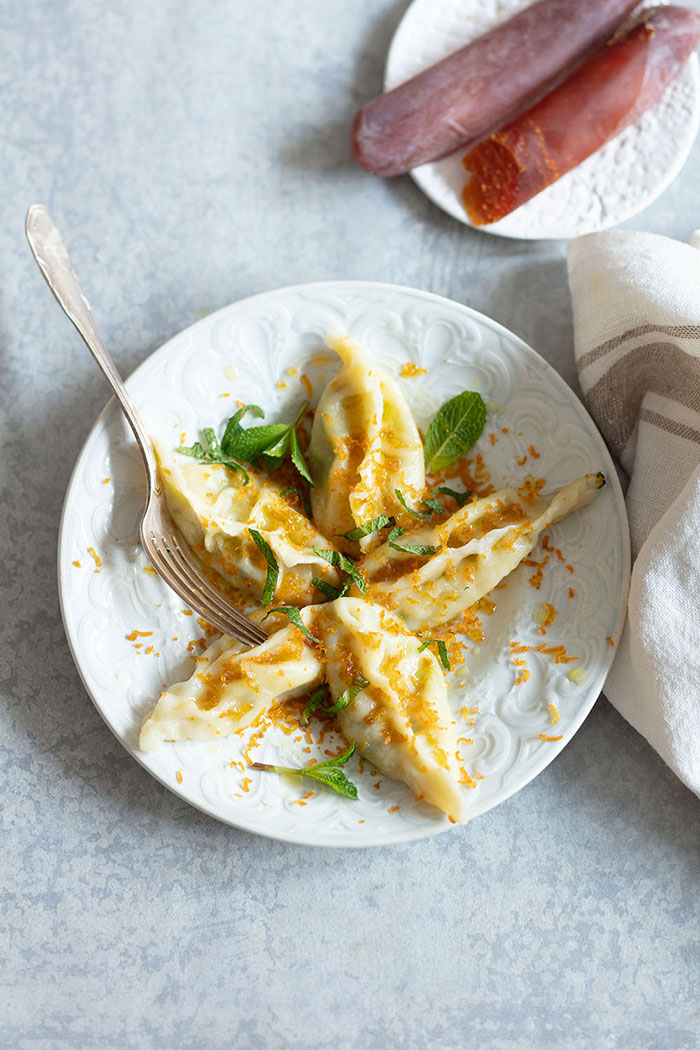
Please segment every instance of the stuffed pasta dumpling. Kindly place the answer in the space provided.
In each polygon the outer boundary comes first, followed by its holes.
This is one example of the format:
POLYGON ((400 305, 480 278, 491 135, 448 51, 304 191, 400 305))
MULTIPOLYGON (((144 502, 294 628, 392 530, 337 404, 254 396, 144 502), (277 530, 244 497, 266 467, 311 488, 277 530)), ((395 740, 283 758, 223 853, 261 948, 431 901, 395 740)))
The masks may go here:
POLYGON ((173 685, 163 692, 154 709, 144 722, 140 734, 140 749, 152 753, 163 741, 184 740, 204 741, 231 734, 250 725, 274 703, 300 695, 321 681, 323 666, 316 649, 308 644, 300 630, 290 625, 270 636, 264 643, 249 649, 225 636, 219 639, 198 659, 195 672, 187 681, 173 685))
POLYGON ((527 502, 517 490, 505 489, 466 505, 439 525, 424 525, 400 538, 400 546, 423 548, 427 554, 398 550, 387 542, 368 555, 360 564, 360 570, 369 584, 366 597, 396 611, 411 630, 418 631, 445 623, 460 615, 516 568, 535 546, 542 531, 571 512, 588 504, 597 496, 606 479, 602 474, 590 474, 577 479, 554 494, 527 502))
POLYGON ((221 464, 202 464, 184 457, 169 456, 160 445, 155 445, 169 509, 175 522, 187 541, 207 565, 211 566, 235 588, 254 601, 261 602, 268 565, 250 533, 251 528, 260 533, 272 550, 279 568, 279 577, 275 593, 275 602, 305 606, 322 599, 311 580, 315 577, 334 585, 338 584, 338 573, 325 559, 314 553, 314 549, 327 549, 333 546, 308 520, 282 497, 276 483, 253 470, 249 471, 249 484, 243 484, 242 477, 221 464))
POLYGON ((419 651, 419 639, 409 633, 401 620, 387 610, 366 600, 344 597, 319 608, 314 617, 314 632, 321 638, 325 651, 327 681, 335 700, 359 680, 366 683, 336 716, 346 739, 356 743, 358 751, 387 776, 405 782, 416 794, 441 810, 457 822, 465 820, 465 799, 459 784, 456 758, 457 742, 447 698, 445 677, 435 656, 428 650, 419 651))
POLYGON ((280 629, 260 645, 247 650, 227 637, 217 640, 198 661, 192 677, 165 690, 141 728, 140 749, 151 753, 164 741, 206 741, 246 728, 276 703, 302 695, 326 678, 335 703, 360 677, 363 685, 337 713, 338 723, 347 741, 355 741, 358 751, 387 776, 406 782, 414 792, 458 822, 465 818, 464 796, 458 782, 455 733, 448 704, 445 678, 433 653, 419 650, 419 640, 409 633, 400 619, 387 610, 362 599, 344 598, 303 610, 302 619, 317 641, 310 642, 293 624, 280 629))
POLYGON ((381 514, 392 515, 401 521, 405 511, 394 493, 397 487, 408 501, 422 499, 425 482, 423 449, 417 427, 397 383, 377 370, 364 352, 347 338, 328 337, 328 346, 338 354, 343 362, 341 371, 324 390, 315 413, 308 456, 315 487, 311 493, 312 516, 319 530, 350 553, 369 550, 379 542, 375 533, 358 540, 360 545, 337 537, 373 520, 381 514))

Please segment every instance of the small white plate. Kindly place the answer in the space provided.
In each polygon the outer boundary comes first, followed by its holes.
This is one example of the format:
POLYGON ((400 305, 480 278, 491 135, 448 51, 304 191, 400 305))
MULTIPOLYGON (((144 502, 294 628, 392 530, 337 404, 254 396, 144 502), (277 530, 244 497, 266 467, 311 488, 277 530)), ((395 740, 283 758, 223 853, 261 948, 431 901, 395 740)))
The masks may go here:
MULTIPOLYGON (((236 303, 185 330, 149 357, 126 383, 151 432, 172 445, 195 439, 206 425, 218 426, 234 411, 234 398, 263 405, 269 418, 285 416, 308 395, 304 383, 312 383, 315 398, 340 365, 323 347, 327 331, 346 333, 363 346, 401 383, 420 426, 425 427, 439 405, 463 389, 477 389, 493 407, 476 450, 482 452, 495 486, 520 483, 528 472, 546 478, 551 489, 587 472, 603 470, 610 480, 596 502, 558 525, 552 534, 572 572, 552 553, 538 591, 527 582, 536 570, 523 565, 496 594, 496 613, 483 617, 486 636, 481 644, 467 643, 467 662, 450 676, 451 696, 458 724, 462 756, 476 787, 468 790, 473 817, 498 804, 538 774, 573 736, 597 698, 612 660, 624 619, 629 570, 629 550, 625 508, 614 468, 593 422, 566 384, 533 350, 497 323, 458 303, 408 288, 360 282, 329 282, 278 290, 236 303), (521 685, 509 641, 532 645, 563 645, 580 660, 573 664, 558 663, 539 651, 524 655, 531 678, 521 685), (535 605, 553 603, 560 613, 544 639, 532 615, 535 605), (401 380, 400 367, 410 361, 427 370, 427 374, 401 380), (577 684, 568 678, 570 667, 586 667, 585 681, 577 684), (559 721, 553 726, 549 704, 558 709, 559 721)), ((193 667, 187 645, 204 633, 182 603, 150 570, 136 539, 145 490, 139 456, 119 411, 110 403, 97 421, 77 461, 66 498, 59 543, 59 588, 66 632, 79 672, 98 710, 125 748, 170 790, 216 818, 254 832, 292 842, 329 846, 369 846, 421 838, 452 827, 434 808, 414 801, 408 788, 352 761, 347 770, 361 794, 356 803, 317 786, 312 798, 303 798, 313 783, 288 784, 272 774, 247 772, 242 754, 252 731, 210 744, 167 744, 151 756, 138 751, 138 728, 165 685, 188 677, 193 667)), ((258 759, 302 766, 309 756, 294 739, 273 728, 254 752, 258 759)))
MULTIPOLYGON (((694 54, 668 88, 661 101, 621 134, 551 186, 502 220, 479 229, 501 236, 524 239, 570 238, 620 224, 645 208, 660 195, 681 170, 694 141, 700 121, 700 77, 697 58, 694 54)), ((530 4, 529 0, 414 0, 404 15, 389 48, 385 76, 385 90, 391 90, 530 4)), ((461 163, 464 149, 443 159, 416 168, 410 173, 417 184, 434 203, 464 224, 472 226, 460 197, 468 177, 461 163)))

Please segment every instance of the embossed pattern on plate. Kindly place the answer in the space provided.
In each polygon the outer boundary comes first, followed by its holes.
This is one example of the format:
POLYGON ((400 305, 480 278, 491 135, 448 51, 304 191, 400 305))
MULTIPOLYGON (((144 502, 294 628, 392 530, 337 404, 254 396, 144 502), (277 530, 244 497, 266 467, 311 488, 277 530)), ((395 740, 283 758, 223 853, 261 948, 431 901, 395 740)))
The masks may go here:
MULTIPOLYGON (((485 232, 521 239, 570 238, 619 224, 644 209, 663 192, 680 171, 690 151, 700 123, 700 79, 697 56, 693 55, 657 105, 572 171, 501 221, 480 228, 485 232)), ((533 1, 529 0, 413 0, 398 27, 390 45, 385 72, 385 90, 392 89, 476 38, 533 1)), ((467 176, 461 164, 462 150, 441 160, 415 168, 411 174, 416 183, 435 204, 464 224, 472 226, 460 198, 467 176)))
MULTIPOLYGON (((224 421, 236 399, 262 404, 270 419, 304 399, 303 373, 317 395, 339 365, 323 347, 328 330, 346 333, 370 349, 377 362, 400 381, 420 426, 425 427, 438 405, 464 388, 478 389, 493 407, 479 445, 496 486, 520 482, 529 471, 546 478, 550 489, 588 471, 604 470, 610 481, 597 501, 555 528, 556 543, 573 572, 554 556, 545 568, 539 592, 527 582, 534 570, 523 565, 497 594, 495 613, 484 617, 485 640, 467 644, 465 663, 448 676, 463 760, 474 785, 468 788, 471 817, 483 813, 518 790, 547 765, 574 734, 597 698, 614 654, 606 636, 617 642, 624 618, 629 569, 629 548, 624 503, 614 469, 595 425, 562 379, 526 344, 498 324, 464 306, 421 291, 363 282, 328 282, 278 290, 236 303, 188 328, 148 358, 126 383, 152 434, 172 444, 194 439, 202 425, 224 421), (542 602, 553 602, 560 614, 546 636, 547 645, 563 644, 579 661, 560 665, 539 651, 526 654, 530 680, 521 684, 507 643, 543 644, 532 609, 542 602), (409 360, 428 370, 425 376, 401 380, 400 367, 409 360), (577 685, 567 677, 571 666, 586 667, 586 679, 577 685), (559 711, 559 722, 552 726, 549 703, 559 711), (562 737, 550 743, 539 734, 562 737)), ((189 676, 203 631, 175 595, 150 572, 136 541, 143 496, 142 470, 136 448, 117 409, 110 403, 99 418, 78 458, 66 497, 59 543, 59 588, 67 636, 85 686, 104 719, 129 752, 169 789, 214 817, 250 831, 292 842, 329 846, 371 846, 421 838, 452 827, 434 809, 414 800, 407 788, 353 762, 347 771, 358 784, 360 799, 353 803, 320 788, 307 800, 308 782, 290 785, 271 775, 246 773, 243 755, 252 731, 210 744, 167 744, 152 756, 138 752, 138 728, 165 684, 189 676)), ((302 765, 310 757, 294 739, 272 729, 256 747, 255 758, 302 765)))

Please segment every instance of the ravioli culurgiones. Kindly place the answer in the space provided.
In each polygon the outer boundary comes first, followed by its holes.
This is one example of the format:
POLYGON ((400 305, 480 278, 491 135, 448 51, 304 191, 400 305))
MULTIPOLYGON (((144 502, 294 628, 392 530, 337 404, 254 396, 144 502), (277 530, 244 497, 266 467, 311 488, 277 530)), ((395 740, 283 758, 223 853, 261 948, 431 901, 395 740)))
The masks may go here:
POLYGON ((380 542, 376 533, 370 533, 355 542, 344 535, 383 515, 392 516, 397 522, 407 514, 396 494, 397 487, 408 500, 419 500, 424 493, 425 481, 423 445, 409 408, 397 384, 374 367, 365 353, 345 338, 329 337, 328 346, 338 354, 343 362, 342 370, 328 385, 322 394, 315 413, 309 448, 309 458, 315 485, 311 493, 313 520, 325 535, 339 538, 343 549, 353 553, 369 550, 380 542))
POLYGON ((253 469, 247 471, 248 481, 222 464, 200 464, 189 460, 180 461, 156 442, 155 448, 168 506, 178 528, 205 565, 246 598, 258 603, 262 600, 267 574, 266 560, 251 534, 252 529, 264 538, 272 551, 279 569, 275 598, 278 602, 306 606, 318 600, 320 596, 312 581, 318 579, 337 586, 340 577, 336 568, 314 550, 333 547, 302 512, 295 510, 283 496, 284 488, 253 469))
MULTIPOLYGON (((218 638, 199 659, 193 677, 166 689, 141 729, 141 749, 151 752, 164 741, 213 739, 246 729, 275 708, 314 691, 300 720, 333 718, 348 743, 385 775, 405 782, 414 792, 458 823, 466 819, 466 797, 457 757, 459 745, 444 672, 450 664, 442 641, 439 660, 424 638, 426 631, 454 623, 529 556, 544 529, 595 498, 606 479, 599 472, 583 476, 551 495, 542 495, 540 485, 505 489, 480 497, 441 487, 459 506, 451 515, 440 498, 426 489, 423 442, 398 384, 371 364, 366 354, 344 337, 327 338, 343 365, 322 393, 314 414, 308 450, 309 476, 295 430, 292 438, 293 460, 303 479, 292 489, 284 488, 259 468, 280 461, 252 455, 245 469, 222 454, 219 461, 188 462, 159 446, 157 452, 168 503, 176 523, 213 577, 225 582, 227 598, 274 607, 271 633, 266 642, 248 650, 230 638, 218 638), (310 517, 289 503, 288 492, 299 493, 307 508, 305 477, 310 477, 310 517)), ((479 395, 464 393, 443 407, 426 434, 426 448, 439 449, 443 462, 462 457, 479 437, 486 411, 479 395)), ((330 786, 355 798, 356 791, 338 768, 330 786)), ((228 451, 260 445, 240 438, 228 451)))
POLYGON ((578 478, 552 496, 542 497, 528 496, 514 489, 505 489, 466 505, 441 524, 420 526, 410 535, 410 546, 432 551, 426 556, 384 543, 360 563, 360 569, 368 583, 368 597, 396 611, 411 630, 418 631, 443 624, 456 618, 488 593, 526 558, 536 544, 542 531, 576 509, 583 507, 596 497, 605 479, 601 473, 578 478))

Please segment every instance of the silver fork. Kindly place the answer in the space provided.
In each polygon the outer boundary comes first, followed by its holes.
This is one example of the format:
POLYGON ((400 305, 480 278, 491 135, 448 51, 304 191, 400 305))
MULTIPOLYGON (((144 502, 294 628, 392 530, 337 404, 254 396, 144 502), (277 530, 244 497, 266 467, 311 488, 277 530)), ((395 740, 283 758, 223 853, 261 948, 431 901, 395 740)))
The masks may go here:
POLYGON ((33 255, 51 291, 83 339, 113 390, 114 394, 132 429, 144 463, 147 483, 147 502, 140 526, 140 538, 143 549, 159 576, 189 605, 220 631, 251 645, 266 641, 267 635, 226 601, 207 580, 196 557, 175 527, 167 507, 152 444, 122 380, 98 333, 88 302, 81 288, 62 240, 46 209, 40 205, 33 205, 27 213, 26 234, 33 255))

